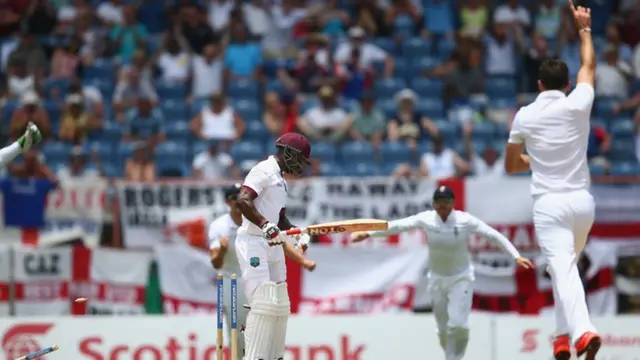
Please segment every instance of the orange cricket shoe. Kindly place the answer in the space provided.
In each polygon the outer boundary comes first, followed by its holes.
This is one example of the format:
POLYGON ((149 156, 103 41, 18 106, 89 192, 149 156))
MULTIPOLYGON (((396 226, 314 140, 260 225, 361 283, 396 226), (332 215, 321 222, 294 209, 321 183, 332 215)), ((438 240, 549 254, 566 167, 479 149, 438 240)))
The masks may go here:
POLYGON ((569 360, 571 356, 570 341, 568 335, 560 335, 554 339, 553 344, 553 349, 555 360, 569 360))
POLYGON ((586 354, 584 360, 595 360, 595 357, 599 350, 601 346, 601 340, 600 336, 596 333, 592 332, 587 332, 583 334, 575 344, 576 349, 578 357, 583 356, 581 355, 586 354))

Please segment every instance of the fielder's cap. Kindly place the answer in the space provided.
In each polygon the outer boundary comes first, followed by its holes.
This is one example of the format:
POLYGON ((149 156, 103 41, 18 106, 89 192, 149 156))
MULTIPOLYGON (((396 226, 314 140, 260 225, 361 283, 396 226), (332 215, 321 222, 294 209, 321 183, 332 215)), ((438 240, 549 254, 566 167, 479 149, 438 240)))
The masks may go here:
POLYGON ((236 183, 232 185, 225 187, 223 191, 224 193, 225 200, 235 200, 240 192, 242 186, 240 183, 236 183))
POLYGON ((455 199, 455 197, 453 191, 448 186, 442 185, 437 187, 433 195, 433 200, 451 200, 455 199))
POLYGON ((290 133, 286 133, 276 140, 276 147, 285 148, 299 152, 308 162, 308 160, 311 154, 311 146, 308 140, 304 135, 293 132, 288 132, 290 133))

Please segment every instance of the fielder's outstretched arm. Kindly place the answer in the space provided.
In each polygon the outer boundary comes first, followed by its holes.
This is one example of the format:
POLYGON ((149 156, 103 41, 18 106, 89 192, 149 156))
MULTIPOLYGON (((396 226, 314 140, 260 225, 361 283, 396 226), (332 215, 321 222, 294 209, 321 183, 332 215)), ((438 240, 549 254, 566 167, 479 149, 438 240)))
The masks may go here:
POLYGON ((19 143, 17 141, 6 147, 0 149, 0 167, 3 167, 7 165, 16 157, 23 151, 19 143))
POLYGON ((401 219, 396 220, 388 222, 388 230, 382 231, 378 231, 368 232, 369 236, 374 237, 384 237, 395 234, 422 228, 424 228, 425 224, 421 216, 423 213, 418 214, 401 219))
POLYGON ((520 253, 506 237, 502 234, 496 230, 491 227, 481 220, 469 214, 471 228, 474 233, 483 237, 489 240, 499 247, 505 252, 512 256, 515 260, 521 257, 520 253))

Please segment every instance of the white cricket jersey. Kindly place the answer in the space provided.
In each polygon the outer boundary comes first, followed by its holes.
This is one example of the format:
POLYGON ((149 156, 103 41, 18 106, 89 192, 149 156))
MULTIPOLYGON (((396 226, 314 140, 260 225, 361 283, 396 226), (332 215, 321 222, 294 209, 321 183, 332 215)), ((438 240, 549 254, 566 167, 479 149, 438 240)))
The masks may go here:
MULTIPOLYGON (((283 172, 274 156, 270 156, 269 158, 259 163, 251 169, 244 181, 243 186, 252 190, 258 195, 254 201, 254 205, 257 211, 271 223, 278 224, 281 210, 285 208, 287 200, 287 183, 283 176, 283 172)), ((243 221, 241 226, 238 230, 238 234, 262 235, 262 231, 259 227, 243 217, 243 221)))
POLYGON ((526 150, 530 158, 530 165, 532 173, 532 195, 538 195, 549 192, 558 192, 588 189, 590 182, 590 176, 586 154, 588 145, 590 129, 589 118, 595 95, 593 87, 585 83, 581 83, 567 96, 561 91, 554 90, 541 92, 533 103, 520 109, 515 117, 508 141, 514 144, 525 144, 526 150))
POLYGON ((389 227, 387 231, 381 231, 371 232, 371 236, 380 237, 416 229, 420 229, 426 232, 428 241, 430 270, 432 274, 443 276, 457 275, 472 269, 470 254, 468 248, 468 239, 471 234, 477 234, 491 241, 508 253, 515 259, 521 255, 506 237, 480 220, 466 212, 460 211, 452 211, 445 222, 434 210, 428 210, 406 218, 389 222, 389 227))
POLYGON ((228 247, 224 259, 223 266, 221 270, 223 272, 228 272, 232 270, 236 270, 240 268, 235 249, 235 242, 238 226, 233 220, 230 214, 227 213, 217 218, 209 225, 208 232, 209 249, 212 250, 220 247, 220 239, 223 237, 227 239, 228 247))

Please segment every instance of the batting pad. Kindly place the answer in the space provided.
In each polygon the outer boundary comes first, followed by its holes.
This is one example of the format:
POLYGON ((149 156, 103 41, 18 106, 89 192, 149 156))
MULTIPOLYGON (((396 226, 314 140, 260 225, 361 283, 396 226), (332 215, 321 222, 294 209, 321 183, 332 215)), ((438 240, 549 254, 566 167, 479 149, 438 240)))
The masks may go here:
MULTIPOLYGON (((282 295, 282 286, 272 282, 268 282, 259 286, 255 291, 250 305, 251 309, 248 314, 245 332, 246 360, 263 359, 271 359, 271 352, 280 346, 274 342, 283 336, 278 334, 277 324, 280 317, 288 318, 290 311, 288 295, 286 291, 286 283, 284 286, 284 296, 286 296, 286 306, 282 305, 279 299, 282 295)), ((286 331, 286 322, 285 324, 285 333, 286 331)))
POLYGON ((282 359, 284 356, 286 340, 286 335, 288 319, 290 315, 290 302, 288 294, 287 285, 285 282, 276 284, 276 292, 278 308, 281 310, 283 315, 277 317, 274 331, 275 337, 270 353, 269 360, 275 360, 282 359))

